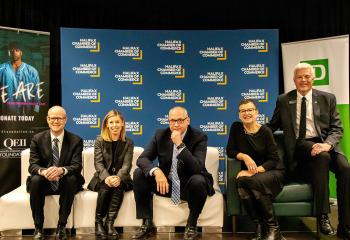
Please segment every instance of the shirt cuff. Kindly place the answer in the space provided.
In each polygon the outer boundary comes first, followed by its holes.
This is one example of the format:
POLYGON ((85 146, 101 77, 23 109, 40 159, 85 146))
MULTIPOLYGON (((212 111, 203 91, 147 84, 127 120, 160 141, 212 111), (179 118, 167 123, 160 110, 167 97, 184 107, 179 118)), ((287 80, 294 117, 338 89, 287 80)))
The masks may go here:
POLYGON ((150 176, 153 176, 153 172, 159 168, 157 167, 155 167, 151 169, 149 173, 150 176))
POLYGON ((334 144, 330 143, 332 142, 326 141, 324 142, 328 144, 332 147, 330 149, 331 151, 334 147, 334 144))
POLYGON ((63 176, 64 174, 65 176, 68 172, 68 170, 64 167, 61 168, 64 170, 63 176))

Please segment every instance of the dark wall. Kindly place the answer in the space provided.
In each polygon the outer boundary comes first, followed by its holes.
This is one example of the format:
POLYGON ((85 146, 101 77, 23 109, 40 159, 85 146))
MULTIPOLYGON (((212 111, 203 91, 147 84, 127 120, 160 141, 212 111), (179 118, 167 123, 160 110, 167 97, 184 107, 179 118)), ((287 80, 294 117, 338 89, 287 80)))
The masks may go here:
MULTIPOLYGON (((145 0, 141 1, 125 0, 98 0, 94 1, 70 0, 44 0, 0 0, 0 26, 47 31, 51 33, 51 104, 61 104, 60 42, 59 27, 95 28, 126 29, 221 29, 232 29, 259 28, 268 29, 272 28, 280 30, 280 42, 286 42, 348 34, 350 29, 349 24, 349 17, 350 13, 349 0, 271 0, 258 0, 202 1, 175 1, 163 0, 162 2, 145 0)), ((280 62, 280 92, 283 92, 282 64, 280 62)))

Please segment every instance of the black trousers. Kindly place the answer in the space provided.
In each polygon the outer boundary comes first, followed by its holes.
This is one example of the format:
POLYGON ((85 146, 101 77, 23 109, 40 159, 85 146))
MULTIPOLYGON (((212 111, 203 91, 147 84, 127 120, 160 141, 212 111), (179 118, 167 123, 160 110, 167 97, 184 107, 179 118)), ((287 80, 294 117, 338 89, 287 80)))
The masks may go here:
MULTIPOLYGON (((136 205, 136 214, 137 219, 153 218, 153 208, 152 210, 153 203, 152 201, 153 193, 160 195, 157 191, 155 178, 152 176, 145 176, 139 167, 134 172, 133 176, 133 180, 134 194, 136 205)), ((197 217, 201 213, 205 203, 207 196, 207 184, 204 176, 199 174, 195 174, 189 178, 189 180, 185 183, 180 180, 181 195, 180 198, 188 202, 189 209, 191 214, 197 217)), ((169 193, 161 196, 167 197, 171 197, 171 182, 168 180, 170 184, 169 193)))
POLYGON ((303 140, 306 142, 299 143, 297 144, 296 153, 298 164, 296 169, 297 175, 307 182, 310 182, 313 188, 314 196, 314 214, 318 216, 318 215, 330 212, 329 195, 329 171, 334 173, 337 181, 336 184, 337 191, 338 211, 339 224, 344 226, 346 225, 350 225, 350 166, 345 156, 332 150, 329 152, 324 152, 312 157, 310 153, 312 145, 317 142, 321 142, 318 138, 310 140, 303 140))
POLYGON ((68 217, 71 211, 71 207, 74 199, 75 194, 77 193, 81 186, 78 184, 78 180, 76 176, 72 175, 67 175, 62 177, 59 182, 59 186, 58 190, 54 192, 50 186, 50 182, 44 177, 39 175, 35 175, 31 178, 30 187, 30 204, 32 212, 34 223, 36 227, 42 227, 44 222, 44 212, 45 196, 50 195, 60 195, 59 202, 59 217, 58 224, 66 226, 67 221, 68 217))

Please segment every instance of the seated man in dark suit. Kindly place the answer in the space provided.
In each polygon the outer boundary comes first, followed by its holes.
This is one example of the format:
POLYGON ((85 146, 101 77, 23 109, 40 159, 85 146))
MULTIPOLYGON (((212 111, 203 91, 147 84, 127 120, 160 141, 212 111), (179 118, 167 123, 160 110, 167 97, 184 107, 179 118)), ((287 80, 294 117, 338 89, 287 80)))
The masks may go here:
POLYGON ((269 124, 273 131, 279 128, 284 131, 284 140, 287 147, 287 156, 290 163, 290 169, 294 170, 294 176, 311 183, 314 193, 314 213, 318 218, 322 233, 335 236, 336 232, 331 225, 328 216, 330 211, 329 196, 329 169, 336 174, 337 182, 338 216, 339 222, 337 235, 345 239, 350 239, 350 167, 348 162, 338 145, 343 133, 342 125, 339 116, 336 105, 336 99, 333 94, 317 90, 312 88, 315 76, 315 72, 312 66, 306 63, 298 63, 294 69, 294 81, 296 89, 289 92, 278 97, 275 110, 272 118, 269 124))
POLYGON ((174 107, 169 112, 169 128, 157 130, 149 145, 140 156, 137 162, 138 168, 134 172, 133 179, 135 199, 136 203, 137 219, 143 219, 143 224, 133 236, 133 239, 144 239, 156 233, 156 229, 152 220, 153 214, 152 207, 152 194, 155 193, 171 198, 174 204, 181 204, 181 199, 188 202, 190 212, 188 217, 184 239, 195 239, 199 236, 197 228, 197 220, 204 206, 207 196, 214 194, 213 185, 213 178, 207 171, 205 167, 205 163, 207 147, 207 136, 201 132, 189 126, 190 119, 185 108, 181 107, 174 107), (157 158, 159 163, 158 167, 154 167, 153 162, 157 158))
POLYGON ((30 193, 30 202, 35 228, 33 239, 44 239, 43 231, 44 215, 43 209, 46 195, 60 194, 59 202, 60 206, 59 211, 59 218, 56 233, 56 239, 67 239, 65 228, 74 198, 75 194, 82 189, 82 184, 84 183, 84 179, 80 173, 82 169, 82 158, 83 142, 80 137, 69 132, 64 129, 67 120, 65 110, 59 106, 54 106, 48 110, 47 122, 50 129, 34 135, 30 147, 30 162, 29 171, 31 175, 27 182, 27 188, 30 193))

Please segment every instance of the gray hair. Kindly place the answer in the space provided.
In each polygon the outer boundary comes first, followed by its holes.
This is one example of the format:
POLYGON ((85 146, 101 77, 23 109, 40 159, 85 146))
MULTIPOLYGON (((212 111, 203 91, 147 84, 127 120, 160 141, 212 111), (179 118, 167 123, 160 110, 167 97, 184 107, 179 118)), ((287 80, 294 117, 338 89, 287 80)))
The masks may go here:
POLYGON ((295 65, 294 70, 293 69, 294 74, 293 78, 295 78, 296 73, 298 70, 305 69, 310 69, 313 79, 315 76, 315 70, 309 63, 305 63, 301 62, 303 63, 297 63, 299 64, 295 65))

